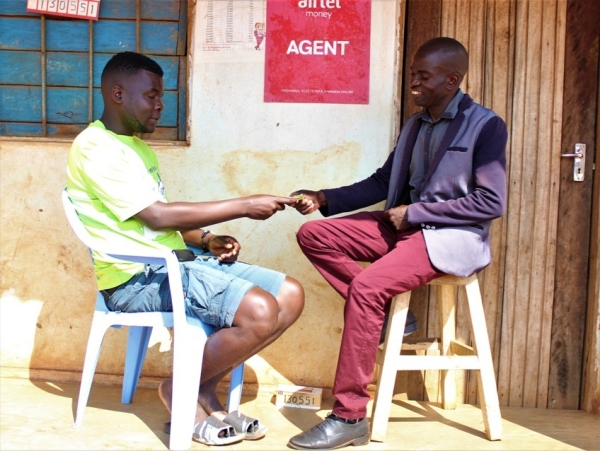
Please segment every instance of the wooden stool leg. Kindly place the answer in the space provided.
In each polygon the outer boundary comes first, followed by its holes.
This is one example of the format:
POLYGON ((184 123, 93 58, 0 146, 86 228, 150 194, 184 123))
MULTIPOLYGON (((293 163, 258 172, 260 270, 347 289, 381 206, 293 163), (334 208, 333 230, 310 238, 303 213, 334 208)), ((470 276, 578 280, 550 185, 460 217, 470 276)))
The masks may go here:
MULTIPOLYGON (((441 341, 441 353, 445 356, 451 354, 451 342, 455 340, 456 326, 455 306, 456 304, 455 287, 451 285, 439 285, 437 288, 441 341)), ((456 391, 455 370, 440 370, 441 394, 441 404, 444 409, 456 409, 456 391)))
POLYGON ((482 300, 477 280, 476 279, 465 286, 469 307, 471 326, 475 347, 481 366, 477 373, 478 390, 487 438, 490 440, 501 440, 502 436, 502 422, 494 370, 482 300))
POLYGON ((383 361, 381 362, 380 377, 377 384, 371 420, 371 440, 383 442, 385 439, 391 406, 395 382, 398 368, 395 363, 399 355, 401 350, 407 314, 410 301, 411 291, 397 296, 392 300, 388 325, 383 350, 383 361))

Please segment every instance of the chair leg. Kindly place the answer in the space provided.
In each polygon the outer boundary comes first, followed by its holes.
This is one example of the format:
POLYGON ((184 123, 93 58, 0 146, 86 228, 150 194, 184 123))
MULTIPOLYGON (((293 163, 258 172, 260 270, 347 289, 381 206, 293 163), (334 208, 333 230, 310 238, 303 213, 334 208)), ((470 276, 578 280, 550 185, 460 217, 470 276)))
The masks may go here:
POLYGON ((191 446, 194 421, 197 405, 197 397, 189 394, 198 393, 201 377, 201 371, 203 359, 203 353, 207 337, 206 331, 198 326, 177 327, 174 334, 173 363, 173 379, 171 425, 169 450, 188 450, 191 446))
POLYGON ((96 315, 94 315, 88 340, 84 362, 76 411, 75 421, 72 427, 77 428, 82 426, 85 410, 87 405, 96 367, 105 333, 110 326, 96 315))
MULTIPOLYGON (((456 304, 455 287, 451 285, 437 285, 437 292, 440 324, 439 322, 441 338, 441 354, 446 356, 451 354, 450 346, 452 341, 455 340, 456 328, 456 318, 455 314, 456 310, 455 306, 456 304)), ((441 404, 444 409, 456 409, 456 383, 455 370, 440 370, 441 390, 441 404)))
POLYGON ((243 385, 244 369, 244 365, 243 363, 234 368, 231 374, 230 385, 226 408, 228 412, 239 410, 241 400, 243 385))
POLYGON ((130 326, 129 330, 124 373, 121 402, 125 404, 131 403, 134 394, 136 390, 146 354, 150 337, 152 331, 152 327, 142 326, 130 326))
POLYGON ((465 286, 468 301, 472 333, 476 350, 481 366, 477 374, 478 391, 480 402, 487 438, 490 440, 501 440, 502 436, 502 423, 496 382, 485 317, 483 309, 482 300, 477 280, 476 280, 465 286))
POLYGON ((383 351, 383 360, 381 364, 380 374, 380 378, 378 382, 373 407, 373 411, 371 419, 371 440, 383 442, 385 439, 391 406, 395 382, 398 368, 395 364, 397 358, 400 354, 403 338, 403 334, 411 295, 411 291, 396 296, 392 301, 388 326, 383 351))

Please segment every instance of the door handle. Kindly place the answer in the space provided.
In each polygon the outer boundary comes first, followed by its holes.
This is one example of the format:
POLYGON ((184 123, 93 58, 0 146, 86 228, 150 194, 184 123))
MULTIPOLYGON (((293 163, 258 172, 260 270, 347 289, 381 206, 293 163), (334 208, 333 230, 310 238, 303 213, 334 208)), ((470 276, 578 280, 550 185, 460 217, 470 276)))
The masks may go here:
POLYGON ((586 144, 582 143, 576 143, 574 153, 561 154, 561 157, 565 157, 574 158, 573 180, 580 182, 584 180, 585 162, 586 144))

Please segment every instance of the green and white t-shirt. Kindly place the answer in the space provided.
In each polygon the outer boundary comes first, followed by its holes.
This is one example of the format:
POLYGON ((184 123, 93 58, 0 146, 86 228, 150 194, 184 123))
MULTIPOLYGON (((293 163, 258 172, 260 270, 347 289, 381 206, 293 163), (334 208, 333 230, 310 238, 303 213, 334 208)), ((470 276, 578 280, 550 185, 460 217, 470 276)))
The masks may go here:
MULTIPOLYGON (((69 154, 67 170, 68 174, 67 191, 85 227, 91 235, 110 244, 110 248, 122 251, 131 247, 132 243, 154 249, 184 249, 185 244, 179 231, 158 231, 150 229, 133 216, 157 201, 167 202, 164 186, 160 177, 157 157, 152 149, 139 138, 116 134, 107 130, 101 121, 94 121, 74 140, 69 154)), ((107 289, 120 285, 144 270, 144 265, 114 259, 95 251, 92 255, 99 289, 107 289)))

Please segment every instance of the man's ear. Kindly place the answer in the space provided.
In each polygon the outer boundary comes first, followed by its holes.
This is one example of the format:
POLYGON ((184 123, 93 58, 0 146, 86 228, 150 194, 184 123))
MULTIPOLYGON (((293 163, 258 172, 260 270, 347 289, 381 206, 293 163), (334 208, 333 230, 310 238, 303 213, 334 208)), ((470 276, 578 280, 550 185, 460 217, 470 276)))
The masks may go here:
POLYGON ((122 103, 123 89, 123 88, 117 85, 116 85, 112 87, 111 93, 113 101, 117 103, 122 103))
POLYGON ((447 85, 449 89, 450 91, 459 87, 461 82, 462 82, 462 78, 458 73, 454 72, 447 76, 447 85))

